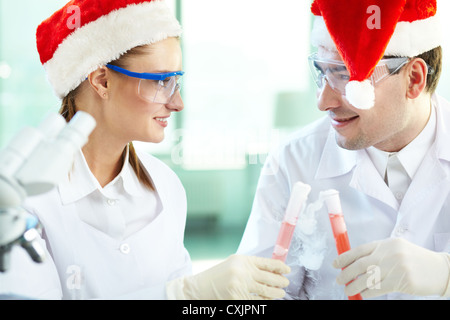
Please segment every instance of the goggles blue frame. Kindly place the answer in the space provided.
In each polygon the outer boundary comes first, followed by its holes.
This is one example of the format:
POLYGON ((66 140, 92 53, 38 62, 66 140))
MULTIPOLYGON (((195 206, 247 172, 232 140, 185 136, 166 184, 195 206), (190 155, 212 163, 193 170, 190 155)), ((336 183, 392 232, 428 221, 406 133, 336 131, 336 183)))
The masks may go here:
POLYGON ((182 106, 183 104, 181 97, 177 93, 180 89, 180 81, 185 72, 181 71, 162 73, 136 73, 114 65, 106 64, 106 67, 114 71, 130 77, 139 79, 139 84, 137 88, 137 92, 140 97, 147 101, 163 104, 167 104, 170 103, 176 106, 182 106))
POLYGON ((182 71, 169 72, 167 73, 140 73, 132 72, 130 71, 114 65, 109 64, 105 65, 110 69, 128 76, 131 77, 140 79, 153 80, 157 80, 159 81, 164 80, 169 77, 178 76, 182 76, 186 73, 182 71))

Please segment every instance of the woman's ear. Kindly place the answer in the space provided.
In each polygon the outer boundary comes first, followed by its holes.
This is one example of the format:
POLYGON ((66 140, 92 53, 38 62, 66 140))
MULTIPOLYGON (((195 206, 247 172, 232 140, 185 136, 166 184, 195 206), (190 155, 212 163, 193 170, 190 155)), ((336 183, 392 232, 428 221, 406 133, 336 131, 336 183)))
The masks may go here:
POLYGON ((91 86, 94 90, 100 97, 102 99, 106 99, 108 96, 108 78, 109 74, 108 69, 104 66, 99 68, 93 72, 88 76, 88 80, 91 86))
POLYGON ((426 89, 428 69, 427 65, 424 60, 420 58, 417 58, 412 60, 408 66, 407 72, 408 82, 409 82, 407 90, 407 98, 412 99, 416 98, 426 89))

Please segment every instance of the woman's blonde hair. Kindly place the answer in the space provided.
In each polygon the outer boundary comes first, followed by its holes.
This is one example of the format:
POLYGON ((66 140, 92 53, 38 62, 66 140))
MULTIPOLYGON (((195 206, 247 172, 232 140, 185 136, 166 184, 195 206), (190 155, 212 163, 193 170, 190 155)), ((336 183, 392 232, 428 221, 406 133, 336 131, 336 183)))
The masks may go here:
MULTIPOLYGON (((128 151, 129 149, 129 162, 133 169, 138 179, 143 185, 151 190, 155 190, 153 183, 151 179, 148 175, 146 170, 139 159, 136 152, 132 142, 130 141, 128 151)), ((63 98, 59 112, 66 120, 68 123, 71 120, 77 111, 76 102, 76 97, 80 89, 80 85, 79 87, 70 92, 67 96, 63 98)), ((124 66, 123 62, 128 58, 133 55, 138 55, 148 51, 148 49, 144 47, 137 47, 130 50, 115 61, 110 63, 119 66, 124 66)), ((124 152, 122 159, 125 159, 125 149, 124 152)))

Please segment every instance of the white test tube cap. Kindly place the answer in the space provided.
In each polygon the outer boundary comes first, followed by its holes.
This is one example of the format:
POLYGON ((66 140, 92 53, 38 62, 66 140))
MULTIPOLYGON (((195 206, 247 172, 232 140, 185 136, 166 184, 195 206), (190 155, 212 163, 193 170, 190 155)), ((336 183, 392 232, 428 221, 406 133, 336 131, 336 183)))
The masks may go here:
POLYGON ((307 198, 311 190, 310 186, 301 182, 296 182, 292 189, 291 194, 286 211, 285 215, 284 220, 292 224, 296 224, 299 215, 303 205, 307 198))
POLYGON ((337 190, 331 189, 332 190, 323 191, 320 193, 320 197, 322 198, 326 205, 329 213, 338 214, 342 214, 342 209, 340 200, 339 193, 337 190))

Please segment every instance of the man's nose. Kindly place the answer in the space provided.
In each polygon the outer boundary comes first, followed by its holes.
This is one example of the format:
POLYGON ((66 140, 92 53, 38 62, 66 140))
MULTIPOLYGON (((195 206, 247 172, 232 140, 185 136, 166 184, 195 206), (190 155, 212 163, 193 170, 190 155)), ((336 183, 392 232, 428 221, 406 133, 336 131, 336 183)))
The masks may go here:
POLYGON ((318 91, 318 106, 319 110, 323 111, 327 111, 341 106, 343 97, 342 97, 341 93, 340 93, 335 90, 329 85, 327 81, 326 82, 325 80, 323 89, 318 91))

